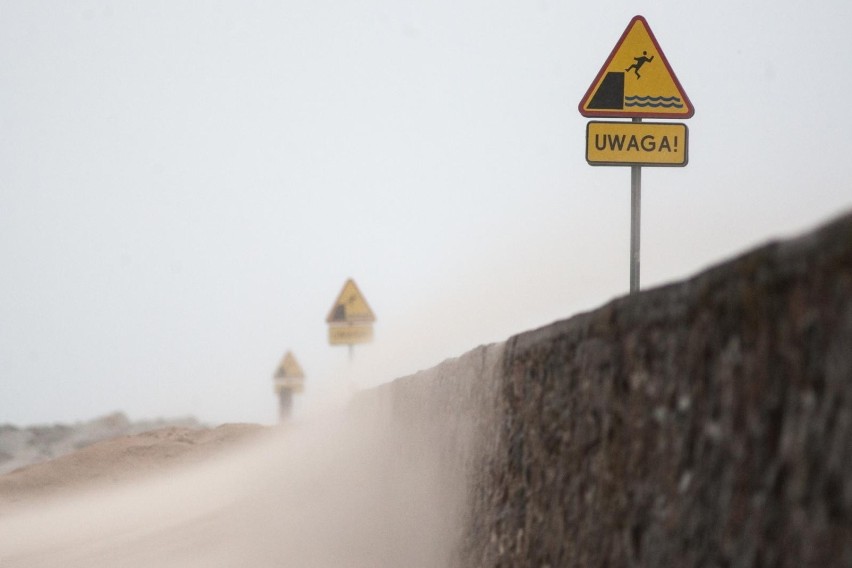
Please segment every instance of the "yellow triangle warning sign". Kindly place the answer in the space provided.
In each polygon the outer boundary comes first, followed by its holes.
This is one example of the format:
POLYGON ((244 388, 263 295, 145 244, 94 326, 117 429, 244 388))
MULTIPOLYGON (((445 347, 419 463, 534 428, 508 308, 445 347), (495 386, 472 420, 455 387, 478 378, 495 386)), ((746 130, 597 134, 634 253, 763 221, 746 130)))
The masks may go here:
POLYGON ((274 378, 279 379, 283 379, 287 378, 292 379, 304 379, 304 373, 301 367, 292 352, 288 351, 282 359, 275 373, 274 378))
POLYGON ((327 323, 331 324, 338 323, 370 323, 375 322, 376 318, 353 279, 348 279, 326 319, 327 323))
POLYGON ((585 117, 661 118, 690 118, 694 113, 693 106, 680 84, 644 17, 637 16, 632 19, 580 103, 579 111, 585 117))

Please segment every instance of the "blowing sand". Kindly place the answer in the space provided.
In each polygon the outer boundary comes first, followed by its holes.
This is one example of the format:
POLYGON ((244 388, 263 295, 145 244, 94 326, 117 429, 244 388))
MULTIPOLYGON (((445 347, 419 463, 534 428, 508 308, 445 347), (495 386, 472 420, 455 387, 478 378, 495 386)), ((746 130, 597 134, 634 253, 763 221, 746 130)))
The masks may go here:
POLYGON ((149 433, 102 442, 69 455, 0 476, 0 567, 79 567, 168 568, 215 567, 433 567, 449 565, 458 532, 465 485, 437 459, 428 443, 388 431, 388 420, 379 403, 362 412, 350 411, 279 428, 232 424, 213 429, 166 428, 149 433))

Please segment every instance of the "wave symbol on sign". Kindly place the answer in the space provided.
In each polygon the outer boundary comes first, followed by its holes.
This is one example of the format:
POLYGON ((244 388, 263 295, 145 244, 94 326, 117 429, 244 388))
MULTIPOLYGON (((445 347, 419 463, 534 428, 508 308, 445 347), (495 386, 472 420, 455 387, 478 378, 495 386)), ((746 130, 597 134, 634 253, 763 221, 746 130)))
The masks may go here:
POLYGON ((627 107, 652 107, 656 108, 660 107, 667 108, 683 108, 683 104, 681 99, 675 96, 669 97, 632 96, 626 96, 624 106, 627 107))

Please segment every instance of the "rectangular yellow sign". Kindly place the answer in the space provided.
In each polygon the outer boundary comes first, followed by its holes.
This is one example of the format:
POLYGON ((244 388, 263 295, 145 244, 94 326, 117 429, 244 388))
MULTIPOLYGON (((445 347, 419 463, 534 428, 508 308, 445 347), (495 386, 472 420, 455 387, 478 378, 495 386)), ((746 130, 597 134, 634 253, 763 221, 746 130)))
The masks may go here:
POLYGON ((303 392, 304 388, 304 381, 301 379, 292 379, 288 378, 282 379, 277 379, 277 377, 274 381, 274 389, 276 393, 286 389, 295 392, 303 392))
POLYGON ((359 344, 372 342, 373 338, 373 329, 372 325, 331 325, 329 328, 329 344, 334 345, 359 344))
POLYGON ((688 130, 685 124, 679 123, 612 122, 592 121, 587 124, 586 137, 586 160, 591 165, 638 166, 685 166, 688 161, 688 130))

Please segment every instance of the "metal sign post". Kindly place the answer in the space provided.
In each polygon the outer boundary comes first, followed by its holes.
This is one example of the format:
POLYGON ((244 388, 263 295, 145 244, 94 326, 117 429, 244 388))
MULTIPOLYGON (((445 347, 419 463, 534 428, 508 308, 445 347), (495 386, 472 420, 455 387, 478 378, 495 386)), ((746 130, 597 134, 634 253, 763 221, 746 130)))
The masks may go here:
MULTIPOLYGON (((639 291, 640 285, 640 247, 641 225, 641 166, 634 164, 631 168, 631 222, 630 257, 630 293, 633 294, 639 291)), ((633 123, 640 123, 642 118, 633 118, 633 123)))

